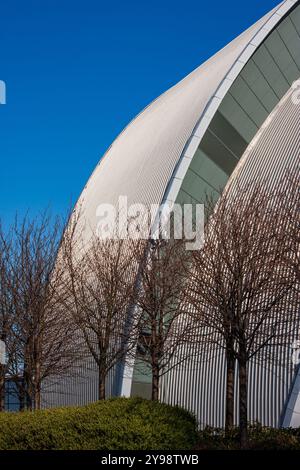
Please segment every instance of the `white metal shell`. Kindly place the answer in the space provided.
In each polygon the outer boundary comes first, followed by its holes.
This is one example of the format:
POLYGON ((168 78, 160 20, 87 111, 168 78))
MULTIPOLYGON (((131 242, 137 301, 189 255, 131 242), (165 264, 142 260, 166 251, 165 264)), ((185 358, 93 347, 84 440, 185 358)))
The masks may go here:
POLYGON ((116 204, 119 195, 128 196, 128 203, 159 204, 164 200, 175 201, 180 187, 177 180, 181 182, 188 167, 186 159, 191 159, 212 118, 231 85, 253 53, 269 33, 271 28, 282 19, 284 5, 290 8, 297 2, 289 0, 282 3, 206 62, 154 101, 129 124, 114 142, 100 161, 87 184, 79 200, 82 211, 87 222, 87 230, 96 228, 96 211, 99 204, 105 203, 116 204))
MULTIPOLYGON (((100 161, 79 198, 78 204, 86 221, 86 239, 89 239, 89 231, 95 229, 97 222, 96 212, 99 205, 104 203, 117 204, 118 196, 128 196, 128 203, 159 204, 166 201, 174 203, 199 146, 218 110, 228 95, 230 90, 251 58, 265 42, 270 33, 279 25, 285 15, 290 12, 300 0, 285 0, 273 10, 206 62, 154 101, 129 124, 114 142, 100 161)), ((67 390, 69 395, 62 404, 84 403, 95 399, 97 374, 90 363, 85 380, 75 379, 60 386, 67 390)), ((129 396, 131 392, 133 368, 128 366, 121 377, 114 377, 110 382, 119 382, 119 393, 129 396)), ((180 378, 180 387, 184 391, 190 380, 187 375, 180 378)), ((48 402, 55 404, 61 403, 58 390, 48 402)), ((204 385, 215 372, 211 369, 205 375, 204 385)), ((180 401, 180 391, 174 397, 174 386, 171 392, 176 403, 180 401)), ((224 367, 220 359, 218 366, 222 383, 222 371, 224 367)), ((199 406, 196 402, 189 407, 195 412, 199 406)), ((220 423, 207 418, 206 424, 220 423)), ((196 371, 196 375, 200 382, 200 372, 196 371)), ((182 400, 187 400, 187 392, 182 400)), ((193 396, 190 388, 188 393, 193 396)))

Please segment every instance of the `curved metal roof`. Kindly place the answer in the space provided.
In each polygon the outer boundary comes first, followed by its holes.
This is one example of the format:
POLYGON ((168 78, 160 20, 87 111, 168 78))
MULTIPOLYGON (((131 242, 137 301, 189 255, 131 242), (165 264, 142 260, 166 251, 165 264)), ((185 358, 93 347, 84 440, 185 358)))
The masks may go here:
POLYGON ((284 16, 298 1, 286 0, 206 62, 154 101, 129 124, 114 142, 100 161, 87 184, 79 199, 79 203, 88 227, 93 229, 96 224, 96 210, 99 204, 104 203, 116 204, 119 195, 126 195, 129 203, 158 204, 167 199, 174 202, 179 191, 180 181, 177 177, 178 172, 184 173, 186 165, 185 156, 193 156, 202 137, 219 105, 237 76, 259 46, 284 16))
MULTIPOLYGON (((128 125, 108 150, 97 166, 78 201, 86 221, 86 235, 88 240, 88 230, 96 226, 96 210, 99 204, 104 203, 116 204, 119 195, 127 195, 130 203, 160 203, 166 200, 175 201, 190 164, 211 122, 220 106, 229 96, 229 90, 253 55, 265 41, 268 36, 300 0, 286 0, 209 60, 153 102, 128 125)), ((62 387, 70 392, 68 397, 58 391, 55 397, 55 403, 75 403, 95 400, 94 384, 98 377, 90 364, 86 370, 89 380, 76 379, 71 381, 68 377, 62 387)), ((129 364, 117 379, 118 384, 121 388, 121 395, 129 396, 133 379, 133 366, 129 364)), ((208 402, 213 403, 210 396, 208 402)))

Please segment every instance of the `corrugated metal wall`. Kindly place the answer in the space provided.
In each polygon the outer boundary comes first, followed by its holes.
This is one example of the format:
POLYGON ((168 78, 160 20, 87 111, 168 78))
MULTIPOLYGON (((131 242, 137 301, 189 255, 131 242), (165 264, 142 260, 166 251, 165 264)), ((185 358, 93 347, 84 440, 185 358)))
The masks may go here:
MULTIPOLYGON (((273 11, 181 82, 156 100, 128 126, 111 147, 93 174, 82 195, 79 202, 83 204, 84 213, 91 227, 96 226, 96 209, 99 203, 115 203, 118 196, 127 194, 130 202, 156 203, 161 201, 180 157, 196 125, 202 126, 201 118, 207 119, 207 108, 214 93, 225 85, 227 73, 231 75, 231 83, 238 74, 235 69, 240 70, 250 57, 247 47, 252 51, 259 47, 263 32, 266 36, 272 29, 297 2, 287 0, 280 8, 273 11), (265 27, 271 17, 272 26, 265 27), (274 12, 283 8, 285 12, 274 12)), ((222 423, 224 403, 224 359, 220 355, 211 358, 199 366, 194 365, 184 370, 174 371, 166 380, 162 395, 166 401, 185 404, 189 409, 196 410, 202 422, 217 425, 222 423)), ((97 399, 97 372, 92 360, 83 364, 72 376, 48 385, 44 392, 44 406, 75 404, 83 404, 97 399)), ((259 157, 247 158, 254 163, 245 165, 245 171, 254 176, 273 167, 274 177, 282 171, 274 155, 274 161, 266 162, 264 169, 259 166, 259 157)), ((108 384, 108 395, 119 393, 121 375, 112 371, 108 384)), ((283 379, 280 383, 280 397, 285 396, 290 385, 291 372, 283 371, 283 379)), ((264 376, 258 373, 259 388, 270 382, 265 372, 264 376)), ((271 421, 275 423, 280 411, 282 398, 271 421)), ((258 400, 256 407, 263 407, 258 400)), ((269 373, 273 381, 273 372, 269 373)), ((253 409, 253 415, 258 412, 253 409)))
MULTIPOLYGON (((231 179, 241 185, 256 181, 263 180, 271 189, 278 186, 287 170, 300 172, 300 104, 296 105, 292 98, 294 91, 291 89, 279 104, 258 133, 242 158, 231 179)), ((223 354, 208 350, 204 357, 199 358, 199 362, 194 360, 173 371, 164 378, 161 394, 162 401, 172 404, 178 404, 187 408, 196 414, 201 426, 208 425, 218 427, 224 425, 225 365, 223 354)), ((295 375, 295 369, 291 361, 291 349, 281 349, 281 362, 276 364, 250 363, 249 368, 249 420, 258 421, 265 425, 278 426, 282 423, 285 409, 295 375)), ((238 414, 236 409, 236 420, 238 414)))

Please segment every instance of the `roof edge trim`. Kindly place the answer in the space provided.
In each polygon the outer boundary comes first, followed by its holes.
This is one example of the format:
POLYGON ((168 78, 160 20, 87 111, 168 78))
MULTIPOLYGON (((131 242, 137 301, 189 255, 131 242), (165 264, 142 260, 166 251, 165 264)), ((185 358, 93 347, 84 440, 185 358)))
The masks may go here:
POLYGON ((175 203, 184 178, 192 160, 202 139, 219 107, 232 85, 250 59, 257 50, 271 33, 279 24, 283 20, 286 15, 290 13, 300 0, 286 0, 280 3, 271 16, 256 33, 241 53, 223 79, 213 95, 208 102, 195 127, 179 159, 171 177, 163 198, 162 203, 167 203, 171 206, 175 203))

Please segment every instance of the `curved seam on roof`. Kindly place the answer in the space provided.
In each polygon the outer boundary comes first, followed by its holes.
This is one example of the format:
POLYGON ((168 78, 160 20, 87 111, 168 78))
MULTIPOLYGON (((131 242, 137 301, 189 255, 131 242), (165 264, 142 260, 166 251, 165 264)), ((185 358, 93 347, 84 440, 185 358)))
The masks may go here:
POLYGON ((208 132, 213 135, 216 140, 233 156, 236 161, 239 161, 239 157, 234 153, 232 149, 229 148, 226 143, 222 141, 222 139, 215 134, 215 132, 210 129, 207 129, 207 133, 208 132))
POLYGON ((289 90, 274 108, 271 112, 268 117, 264 122, 248 146, 239 162, 234 170, 230 176, 228 183, 229 186, 232 180, 237 177, 247 158, 250 153, 253 149, 263 133, 269 126, 273 120, 275 115, 276 115, 278 110, 291 96, 294 90, 291 86, 289 90))
MULTIPOLYGON (((190 171, 203 181, 205 183, 209 186, 214 190, 220 194, 220 190, 217 189, 212 183, 207 180, 193 169, 191 168, 189 168, 189 172, 190 171)), ((194 197, 195 201, 196 200, 198 199, 194 197)))
MULTIPOLYGON (((176 165, 162 199, 162 203, 166 202, 175 203, 177 197, 180 189, 176 188, 173 183, 175 177, 183 182, 184 176, 179 178, 176 176, 180 170, 181 164, 195 138, 201 142, 208 128, 220 105, 229 91, 232 85, 251 58, 258 49, 266 40, 269 36, 300 2, 300 0, 286 0, 277 6, 277 8, 272 15, 261 27, 254 35, 242 51, 225 76, 220 83, 215 92, 211 97, 195 126, 193 131, 190 136, 176 165), (253 45, 255 48, 250 55, 245 61, 241 60, 246 53, 253 45), (278 16, 278 21, 269 29, 267 29, 269 24, 273 22, 275 16, 278 16), (290 7, 283 14, 279 13, 280 9, 290 4, 290 7), (210 110, 216 102, 217 99, 219 101, 218 105, 210 116, 210 110), (255 39, 260 36, 264 30, 266 34, 262 36, 257 44, 254 44, 255 39), (197 136, 197 132, 205 119, 207 121, 197 136), (233 70, 237 67, 237 64, 241 64, 241 69, 236 71, 233 70), (226 84, 225 89, 221 90, 225 83, 226 84), (234 71, 232 78, 229 77, 234 71), (173 191, 175 194, 171 195, 173 191)), ((195 149, 192 150, 192 154, 187 157, 191 162, 198 148, 198 144, 195 149)), ((185 175, 188 169, 186 168, 185 175)))
MULTIPOLYGON (((191 75, 200 67, 204 66, 208 62, 217 54, 221 53, 221 52, 231 43, 227 44, 213 55, 206 60, 195 69, 191 71, 188 75, 184 76, 181 80, 166 90, 153 100, 138 113, 123 129, 117 136, 101 157, 87 181, 79 197, 76 202, 75 207, 80 201, 84 202, 84 194, 87 187, 89 183, 92 179, 94 175, 98 168, 107 156, 109 152, 115 144, 119 139, 126 131, 138 118, 141 115, 150 107, 156 102, 191 75)), ((278 5, 278 8, 274 14, 283 6, 285 2, 283 2, 278 5)), ((237 63, 235 62, 228 72, 232 71, 232 67, 237 63)), ((248 45, 243 49, 242 54, 248 46, 248 45)), ((272 16, 266 21, 269 21, 273 16, 272 16)), ((179 157, 178 164, 181 159, 181 157, 179 157)), ((172 175, 169 181, 173 178, 173 173, 172 175)), ((260 32, 262 27, 257 31, 260 32)), ((192 137, 193 132, 188 140, 192 137)), ((284 0, 287 1, 294 1, 292 0, 284 0)), ((264 26, 268 23, 266 22, 263 26, 264 26)), ((223 84, 224 80, 220 83, 223 84)), ((233 41, 237 38, 235 38, 231 41, 233 41)), ((240 54, 239 58, 242 56, 240 54)), ((218 86, 217 90, 220 88, 218 86)), ((211 102, 209 100, 208 104, 211 102)), ((196 123, 195 129, 197 127, 196 123)))
MULTIPOLYGON (((257 95, 256 91, 252 90, 250 86, 242 74, 242 72, 239 76, 239 77, 244 83, 247 87, 253 94, 256 98, 260 104, 264 109, 267 114, 269 114, 269 111, 264 103, 261 98, 257 95)), ((234 98, 233 94, 232 97, 234 98)), ((248 59, 251 60, 251 59, 252 58, 248 59)))
MULTIPOLYGON (((293 9, 300 1, 300 0, 286 0, 280 4, 271 16, 254 35, 253 37, 245 47, 217 88, 215 94, 211 97, 195 126, 193 131, 184 148, 166 187, 161 203, 169 203, 174 204, 183 183, 184 177, 177 177, 181 164, 186 157, 191 161, 189 165, 185 170, 185 175, 189 167, 201 141, 211 121, 224 98, 237 77, 256 51, 266 39, 274 30, 278 25, 293 9), (187 155, 189 148, 195 139, 200 142, 193 151, 191 157, 187 155), (251 47, 255 46, 255 48, 247 59, 243 62, 240 60, 251 47), (276 14, 278 17, 278 21, 268 31, 266 28, 276 14), (218 100, 219 104, 210 117, 209 115, 209 111, 213 103, 218 100), (254 39, 264 30, 266 32, 258 43, 259 44, 253 44, 254 39), (233 78, 229 78, 230 75, 238 63, 242 65, 241 70, 234 73, 233 78), (227 89, 221 93, 220 92, 221 97, 216 96, 226 82, 227 81, 231 82, 227 89), (197 132, 202 123, 205 119, 208 120, 201 134, 197 136, 197 132), (292 5, 282 15, 277 12, 289 3, 292 5), (169 199, 172 189, 176 191, 176 197, 172 199, 169 199), (177 181, 181 182, 180 186, 175 184, 177 181)), ((131 388, 133 377, 133 366, 129 367, 129 376, 125 378, 125 374, 121 379, 121 393, 128 389, 127 387, 131 388)), ((153 225, 154 230, 158 221, 156 216, 153 225)))
MULTIPOLYGON (((299 67, 296 61, 293 56, 280 32, 279 30, 278 33, 278 34, 284 46, 292 60, 292 61, 297 69, 298 69, 300 73, 300 71, 299 67)), ((300 36, 299 35, 296 29, 295 30, 296 32, 298 36, 300 36)), ((294 24, 292 22, 292 24, 294 28, 294 24)))

